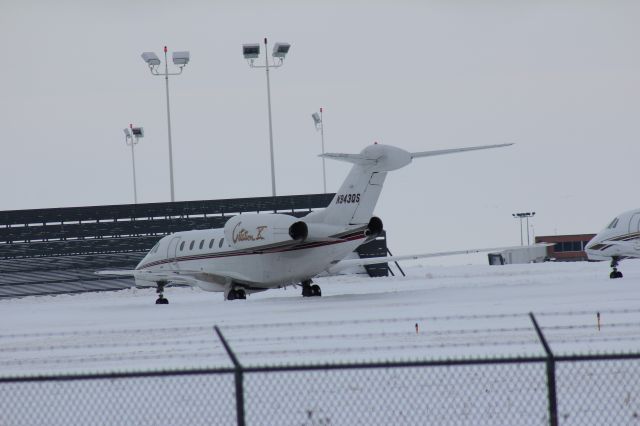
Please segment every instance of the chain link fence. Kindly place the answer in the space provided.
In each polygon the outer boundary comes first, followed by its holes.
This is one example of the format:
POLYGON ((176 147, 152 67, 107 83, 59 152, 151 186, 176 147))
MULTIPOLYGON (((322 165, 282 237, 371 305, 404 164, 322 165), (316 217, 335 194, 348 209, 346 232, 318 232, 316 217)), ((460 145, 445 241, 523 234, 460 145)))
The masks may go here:
POLYGON ((0 377, 0 425, 80 425, 99 424, 122 425, 421 425, 640 425, 640 353, 599 355, 554 355, 538 327, 540 342, 546 349, 546 356, 442 359, 410 362, 363 362, 270 366, 243 366, 220 330, 216 327, 219 339, 234 367, 228 368, 97 374, 61 374, 33 377, 0 377))
POLYGON ((5 425, 230 425, 237 424, 260 425, 484 425, 634 425, 640 423, 640 354, 619 356, 565 357, 557 363, 557 423, 553 423, 550 409, 545 358, 481 359, 455 361, 248 368, 239 373, 234 369, 198 370, 163 372, 0 379, 0 424, 5 425), (242 384, 238 389, 236 381, 240 375, 242 384))

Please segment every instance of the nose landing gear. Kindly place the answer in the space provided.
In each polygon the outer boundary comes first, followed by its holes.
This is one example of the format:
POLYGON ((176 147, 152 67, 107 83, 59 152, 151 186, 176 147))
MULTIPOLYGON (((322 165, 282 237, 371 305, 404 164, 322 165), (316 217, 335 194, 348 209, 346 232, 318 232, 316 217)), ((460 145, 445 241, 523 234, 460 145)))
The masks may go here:
POLYGON ((163 294, 165 285, 166 285, 166 282, 158 282, 157 285, 156 293, 158 294, 158 298, 155 303, 158 304, 167 304, 169 303, 168 299, 164 298, 163 294))
POLYGON ((623 275, 617 268, 619 261, 618 257, 613 257, 611 263, 612 271, 610 274, 610 279, 615 279, 624 277, 623 276, 623 275))

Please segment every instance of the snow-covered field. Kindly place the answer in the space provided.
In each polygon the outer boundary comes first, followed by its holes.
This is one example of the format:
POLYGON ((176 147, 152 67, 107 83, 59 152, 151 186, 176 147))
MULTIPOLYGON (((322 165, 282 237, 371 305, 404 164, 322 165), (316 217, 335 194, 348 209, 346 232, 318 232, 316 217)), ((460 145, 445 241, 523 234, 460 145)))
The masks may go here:
MULTIPOLYGON (((550 263, 525 265, 407 266, 407 277, 371 278, 359 276, 326 277, 316 280, 324 290, 321 298, 301 298, 299 288, 279 289, 251 295, 244 301, 224 302, 222 295, 189 288, 168 288, 169 305, 155 305, 154 289, 133 289, 116 292, 0 300, 0 376, 19 376, 66 372, 79 373, 201 367, 228 367, 232 365, 212 327, 218 325, 244 366, 360 361, 409 360, 545 355, 527 313, 534 312, 556 354, 615 352, 640 352, 640 261, 626 261, 621 266, 626 278, 610 281, 606 263, 550 263), (599 311, 601 327, 598 331, 596 315, 599 311)), ((354 424, 345 414, 357 412, 360 424, 421 424, 424 418, 435 424, 546 424, 546 392, 544 363, 501 368, 495 367, 454 367, 445 374, 442 368, 364 371, 291 373, 299 379, 255 373, 246 377, 249 424, 311 424, 323 421, 333 424, 354 424), (403 398, 400 410, 380 409, 380 397, 403 398), (406 408, 407 397, 428 390, 428 401, 410 402, 406 408), (492 390, 509 397, 510 402, 498 403, 492 390), (464 407, 446 405, 462 399, 464 407), (478 387, 487 391, 481 396, 475 393, 478 387), (348 407, 334 411, 342 403, 348 407)), ((585 424, 583 419, 597 419, 614 405, 620 406, 621 420, 594 424, 630 424, 640 410, 640 370, 637 360, 602 367, 558 365, 558 378, 573 378, 559 383, 559 407, 569 413, 563 424, 585 424), (600 386, 605 395, 584 394, 589 386, 600 386), (587 406, 577 410, 575 406, 587 401, 587 406)), ((234 423, 233 377, 221 378, 224 387, 225 415, 218 410, 221 399, 212 404, 197 402, 222 416, 212 423, 234 423)), ((211 417, 193 418, 184 413, 175 418, 164 415, 139 418, 132 423, 166 424, 205 423, 211 417)), ((181 378, 187 388, 208 378, 181 378)), ((131 417, 115 417, 105 423, 129 423, 131 417)), ((144 394, 150 407, 156 403, 145 389, 144 394)), ((7 385, 0 385, 0 398, 7 395, 7 385)))
POLYGON ((53 372, 86 372, 232 365, 213 330, 214 324, 220 327, 243 364, 254 365, 362 360, 375 361, 494 355, 538 355, 543 353, 527 313, 533 312, 548 336, 553 350, 558 353, 606 351, 640 351, 640 261, 627 261, 621 266, 626 278, 610 281, 605 263, 551 263, 524 265, 439 267, 414 265, 406 268, 407 277, 370 278, 357 275, 316 279, 323 289, 322 298, 301 298, 299 288, 278 289, 252 295, 245 301, 224 301, 221 293, 209 293, 190 288, 169 288, 166 294, 171 303, 165 306, 154 304, 156 296, 153 289, 133 289, 115 292, 33 297, 0 301, 0 344, 0 375, 39 374, 53 372), (601 312, 601 331, 597 329, 596 312, 601 312))

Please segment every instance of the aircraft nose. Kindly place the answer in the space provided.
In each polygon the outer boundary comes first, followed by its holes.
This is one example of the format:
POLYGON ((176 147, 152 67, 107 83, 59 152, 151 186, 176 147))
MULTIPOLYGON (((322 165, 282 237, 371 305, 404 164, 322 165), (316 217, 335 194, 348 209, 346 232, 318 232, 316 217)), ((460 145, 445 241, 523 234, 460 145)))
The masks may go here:
POLYGON ((598 244, 599 241, 601 241, 601 235, 602 234, 598 233, 593 238, 589 240, 585 246, 585 252, 588 250, 592 250, 595 245, 598 244))

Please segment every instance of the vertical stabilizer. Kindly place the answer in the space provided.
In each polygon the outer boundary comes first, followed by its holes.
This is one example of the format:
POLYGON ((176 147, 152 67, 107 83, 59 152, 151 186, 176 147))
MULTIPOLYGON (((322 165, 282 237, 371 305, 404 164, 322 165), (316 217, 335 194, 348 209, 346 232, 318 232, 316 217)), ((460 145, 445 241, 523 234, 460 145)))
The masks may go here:
POLYGON ((354 164, 349 174, 330 204, 325 210, 313 212, 306 216, 304 221, 311 223, 323 223, 342 226, 367 224, 371 218, 382 189, 387 172, 401 168, 411 163, 413 158, 425 157, 504 147, 512 145, 512 143, 504 144, 479 146, 410 153, 399 148, 387 145, 377 144, 368 146, 358 154, 327 153, 320 156, 323 157, 348 162, 354 164))
POLYGON ((367 147, 359 154, 324 154, 324 157, 354 163, 352 169, 329 205, 325 210, 311 213, 306 217, 304 221, 346 226, 353 225, 363 225, 368 223, 372 215, 379 197, 388 171, 402 167, 412 162, 410 153, 395 147, 376 144, 367 147))

